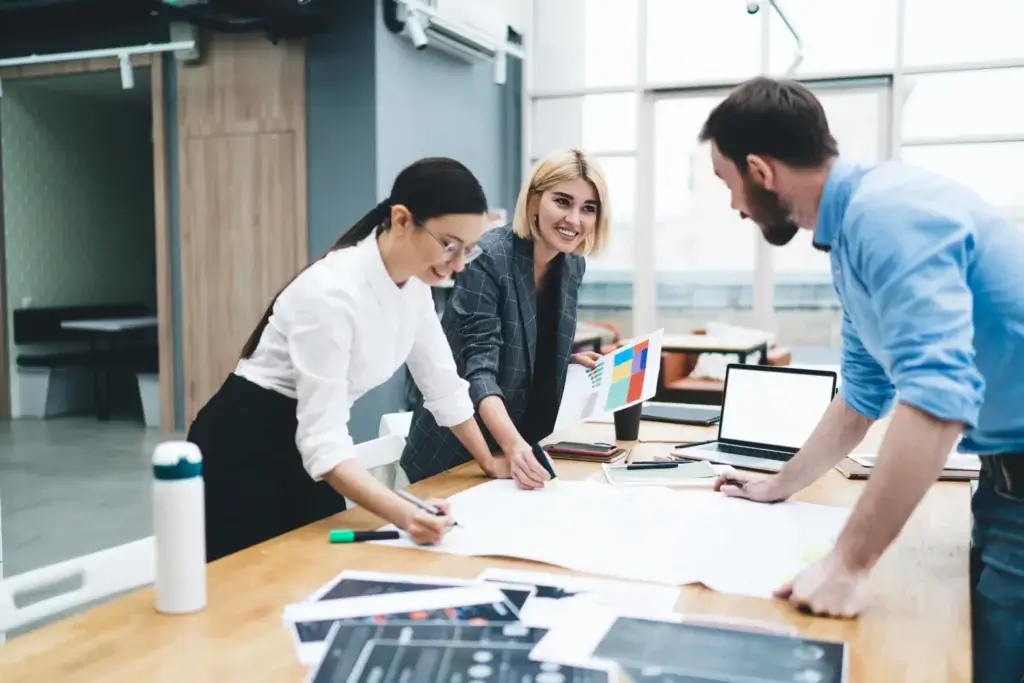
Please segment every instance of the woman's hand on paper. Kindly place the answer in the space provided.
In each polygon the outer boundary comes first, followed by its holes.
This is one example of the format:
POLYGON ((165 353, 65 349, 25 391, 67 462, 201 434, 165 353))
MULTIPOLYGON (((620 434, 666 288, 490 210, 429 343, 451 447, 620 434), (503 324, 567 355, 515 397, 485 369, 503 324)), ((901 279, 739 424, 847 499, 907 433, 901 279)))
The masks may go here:
POLYGON ((780 487, 776 476, 766 476, 738 470, 729 470, 718 475, 713 486, 715 491, 720 491, 728 496, 748 499, 757 502, 773 503, 787 499, 791 494, 780 487))
POLYGON ((452 527, 453 520, 450 516, 450 509, 448 501, 437 499, 429 499, 424 502, 435 507, 442 512, 444 516, 437 516, 423 510, 416 509, 411 516, 405 530, 415 543, 419 545, 433 545, 439 543, 452 527))
POLYGON ((821 616, 852 618, 858 615, 866 606, 868 594, 868 570, 855 567, 845 561, 834 548, 828 555, 806 568, 792 581, 778 588, 774 593, 775 597, 786 600, 801 612, 821 616))
POLYGON ((496 479, 508 479, 512 477, 511 461, 505 457, 494 457, 492 456, 485 467, 483 467, 485 474, 490 477, 496 479))
POLYGON ((589 369, 594 368, 601 357, 599 353, 592 351, 586 351, 571 355, 570 362, 581 365, 589 369))
POLYGON ((530 445, 521 440, 514 446, 506 450, 504 455, 510 464, 511 476, 519 487, 525 489, 534 489, 543 488, 549 477, 548 473, 537 460, 530 445))

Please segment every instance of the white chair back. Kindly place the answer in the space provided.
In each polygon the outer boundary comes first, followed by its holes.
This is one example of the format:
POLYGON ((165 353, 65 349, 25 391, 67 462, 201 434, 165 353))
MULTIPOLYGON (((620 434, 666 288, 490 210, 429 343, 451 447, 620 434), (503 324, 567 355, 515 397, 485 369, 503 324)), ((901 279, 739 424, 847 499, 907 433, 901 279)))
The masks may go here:
POLYGON ((153 536, 137 541, 61 562, 0 580, 0 644, 5 633, 32 625, 95 601, 155 582, 155 544, 153 536), (81 585, 20 607, 18 597, 60 587, 61 583, 78 579, 81 585))
MULTIPOLYGON (((393 434, 355 445, 358 460, 375 477, 391 490, 408 485, 408 480, 399 463, 405 445, 406 439, 404 434, 393 434)), ((346 499, 347 508, 354 508, 354 503, 346 499)))
POLYGON ((407 438, 411 427, 412 412, 400 412, 382 415, 379 426, 379 436, 383 437, 396 434, 407 438))

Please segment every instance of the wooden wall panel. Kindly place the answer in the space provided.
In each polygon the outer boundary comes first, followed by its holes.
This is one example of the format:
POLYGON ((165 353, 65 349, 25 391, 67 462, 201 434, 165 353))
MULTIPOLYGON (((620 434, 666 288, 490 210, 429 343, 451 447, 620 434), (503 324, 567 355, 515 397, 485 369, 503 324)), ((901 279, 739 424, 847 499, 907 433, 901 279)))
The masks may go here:
POLYGON ((182 310, 186 424, 190 422, 237 364, 240 349, 273 296, 308 260, 305 110, 305 49, 302 43, 281 43, 276 46, 257 35, 214 35, 202 66, 179 66, 178 89, 178 122, 180 153, 182 310))

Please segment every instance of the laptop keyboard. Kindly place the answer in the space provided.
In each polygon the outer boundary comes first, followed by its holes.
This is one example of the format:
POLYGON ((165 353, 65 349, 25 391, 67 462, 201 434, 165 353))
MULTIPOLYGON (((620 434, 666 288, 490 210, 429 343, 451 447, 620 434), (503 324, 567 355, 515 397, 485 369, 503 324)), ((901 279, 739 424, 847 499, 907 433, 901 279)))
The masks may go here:
POLYGON ((747 456, 773 460, 784 461, 791 458, 792 454, 778 452, 761 449, 719 443, 714 447, 717 451, 730 454, 747 456))

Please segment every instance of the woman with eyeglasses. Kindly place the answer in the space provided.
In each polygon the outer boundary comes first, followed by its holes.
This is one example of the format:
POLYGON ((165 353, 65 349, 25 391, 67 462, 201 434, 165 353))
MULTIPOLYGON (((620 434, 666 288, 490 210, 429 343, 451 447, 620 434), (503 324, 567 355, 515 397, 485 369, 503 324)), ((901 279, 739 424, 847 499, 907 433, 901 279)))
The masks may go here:
POLYGON ((494 459, 475 420, 467 382, 461 378, 435 311, 430 287, 456 273, 478 252, 477 243, 487 227, 487 201, 479 182, 465 166, 448 158, 425 158, 398 174, 390 195, 345 232, 327 254, 306 268, 277 294, 243 348, 238 365, 193 421, 187 437, 204 455, 207 558, 212 561, 344 510, 347 499, 406 531, 418 544, 436 544, 451 526, 445 501, 429 501, 446 514, 437 516, 421 511, 384 486, 357 461, 348 425, 352 403, 407 364, 431 416, 489 471, 494 459))
MULTIPOLYGON (((598 253, 609 236, 607 186, 603 173, 590 157, 578 150, 561 150, 540 161, 520 191, 511 227, 493 229, 480 240, 481 255, 456 278, 442 324, 461 374, 469 381, 472 400, 492 450, 506 456, 495 459, 487 474, 497 478, 512 477, 521 488, 541 488, 548 476, 533 454, 532 445, 552 434, 570 362, 593 367, 597 353, 572 354, 577 320, 577 296, 586 266, 585 255, 598 253)), ((469 448, 449 437, 426 405, 415 411, 401 466, 412 483, 473 459, 486 463, 469 448)))

